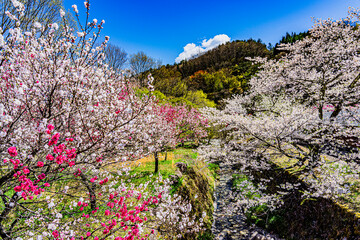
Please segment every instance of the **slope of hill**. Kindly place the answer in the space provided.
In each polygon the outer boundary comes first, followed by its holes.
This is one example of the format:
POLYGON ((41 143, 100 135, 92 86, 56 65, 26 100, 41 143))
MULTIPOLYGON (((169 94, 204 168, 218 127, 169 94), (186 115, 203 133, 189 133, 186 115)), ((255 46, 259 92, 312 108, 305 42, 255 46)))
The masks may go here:
POLYGON ((213 106, 220 103, 224 99, 229 97, 233 94, 245 92, 247 88, 247 83, 251 76, 257 72, 257 66, 245 58, 252 57, 270 57, 271 53, 262 42, 250 39, 246 41, 233 41, 219 46, 193 59, 183 61, 178 64, 163 66, 157 69, 150 70, 155 79, 155 89, 163 93, 170 102, 177 102, 189 104, 196 107, 213 106))

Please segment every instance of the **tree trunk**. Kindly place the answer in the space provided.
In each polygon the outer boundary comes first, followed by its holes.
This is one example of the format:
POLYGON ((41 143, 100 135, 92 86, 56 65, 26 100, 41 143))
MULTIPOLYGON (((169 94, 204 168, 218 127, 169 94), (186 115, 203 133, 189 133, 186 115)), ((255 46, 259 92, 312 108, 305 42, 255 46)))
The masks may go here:
POLYGON ((155 163, 155 173, 158 173, 159 169, 159 161, 158 152, 156 152, 154 153, 155 163))
POLYGON ((83 183, 88 190, 89 191, 90 201, 91 210, 95 210, 97 206, 96 203, 96 196, 95 189, 95 185, 93 182, 90 186, 89 181, 83 173, 81 173, 80 176, 83 183))

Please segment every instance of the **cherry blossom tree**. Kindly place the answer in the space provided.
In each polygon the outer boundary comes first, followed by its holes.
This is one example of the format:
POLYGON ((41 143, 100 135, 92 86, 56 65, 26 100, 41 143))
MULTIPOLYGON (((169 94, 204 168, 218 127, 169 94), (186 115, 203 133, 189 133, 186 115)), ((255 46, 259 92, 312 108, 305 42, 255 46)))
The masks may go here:
MULTIPOLYGON (((34 239, 101 239, 114 238, 118 240, 155 238, 158 233, 150 227, 150 223, 162 223, 155 213, 162 210, 166 216, 168 204, 174 205, 172 214, 179 214, 179 219, 189 219, 187 211, 175 211, 176 206, 183 204, 186 209, 187 203, 168 195, 169 184, 149 182, 136 186, 124 181, 129 175, 127 169, 121 169, 117 172, 109 170, 110 166, 125 161, 131 161, 152 153, 151 142, 145 144, 135 140, 142 139, 148 128, 147 120, 153 118, 153 108, 154 102, 151 96, 137 97, 129 80, 115 72, 105 64, 104 50, 109 37, 100 46, 94 47, 104 23, 96 20, 88 21, 90 5, 86 0, 84 4, 87 11, 85 25, 81 25, 76 33, 64 23, 62 28, 57 22, 45 27, 35 21, 30 31, 24 31, 19 28, 11 28, 6 39, 0 34, 0 153, 2 161, 0 167, 0 235, 2 239, 21 239, 29 236, 34 239), (51 28, 46 34, 42 34, 47 28, 51 28), (59 38, 58 31, 62 32, 59 38)), ((21 15, 24 8, 20 2, 15 1, 17 12, 10 13, 13 21, 17 21, 17 15, 21 15)), ((73 4, 73 9, 80 24, 77 6, 73 4)), ((198 224, 193 222, 186 225, 198 230, 198 224)), ((65 12, 60 9, 60 16, 64 19, 65 12)))
MULTIPOLYGON (((228 101, 224 110, 207 110, 208 118, 222 126, 226 136, 218 150, 213 150, 210 158, 238 164, 242 173, 252 176, 255 172, 263 172, 269 169, 281 159, 282 163, 276 165, 286 171, 290 169, 302 180, 307 184, 301 190, 308 196, 335 198, 349 191, 349 179, 358 179, 359 167, 359 157, 357 151, 359 136, 360 69, 359 54, 359 43, 360 31, 357 25, 360 17, 358 10, 351 10, 348 18, 336 21, 332 20, 316 21, 307 38, 281 47, 289 53, 279 59, 253 59, 256 63, 261 63, 261 71, 249 81, 251 88, 248 94, 234 97, 228 101), (343 152, 345 146, 348 150, 343 152)), ((277 186, 275 196, 289 194, 300 186, 292 184, 277 186)), ((264 194, 270 190, 265 186, 269 179, 263 179, 262 183, 258 186, 264 194)), ((256 199, 254 204, 259 204, 260 200, 256 199)))

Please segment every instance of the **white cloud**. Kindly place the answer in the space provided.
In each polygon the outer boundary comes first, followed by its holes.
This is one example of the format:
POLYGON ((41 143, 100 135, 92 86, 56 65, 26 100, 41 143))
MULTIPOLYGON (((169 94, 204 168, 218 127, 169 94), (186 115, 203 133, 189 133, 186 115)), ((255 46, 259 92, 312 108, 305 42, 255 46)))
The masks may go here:
POLYGON ((205 49, 200 46, 197 46, 193 43, 188 43, 184 48, 184 52, 180 53, 178 57, 174 60, 177 62, 179 62, 185 59, 189 59, 194 56, 199 54, 205 52, 205 49))
POLYGON ((208 51, 220 45, 230 41, 230 37, 229 37, 225 34, 220 34, 208 40, 204 39, 200 46, 195 45, 197 44, 191 43, 187 44, 184 48, 184 51, 181 53, 179 55, 175 60, 177 62, 181 62, 182 60, 189 59, 192 57, 208 51))

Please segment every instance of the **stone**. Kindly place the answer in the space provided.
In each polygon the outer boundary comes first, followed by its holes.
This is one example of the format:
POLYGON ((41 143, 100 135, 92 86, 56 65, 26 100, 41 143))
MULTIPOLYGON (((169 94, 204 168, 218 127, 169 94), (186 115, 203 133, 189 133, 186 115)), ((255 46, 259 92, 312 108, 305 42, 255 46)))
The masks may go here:
POLYGON ((175 184, 177 184, 179 181, 180 177, 177 175, 169 175, 170 180, 175 184))
POLYGON ((188 168, 187 164, 182 162, 177 162, 176 165, 177 168, 178 166, 178 170, 179 169, 181 173, 186 173, 187 172, 187 168, 188 168))

